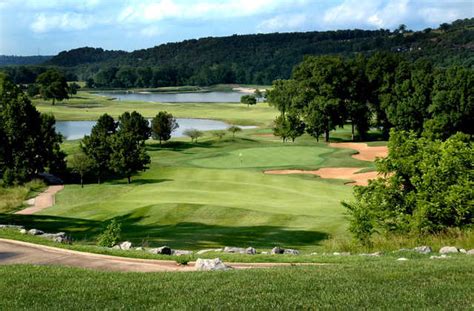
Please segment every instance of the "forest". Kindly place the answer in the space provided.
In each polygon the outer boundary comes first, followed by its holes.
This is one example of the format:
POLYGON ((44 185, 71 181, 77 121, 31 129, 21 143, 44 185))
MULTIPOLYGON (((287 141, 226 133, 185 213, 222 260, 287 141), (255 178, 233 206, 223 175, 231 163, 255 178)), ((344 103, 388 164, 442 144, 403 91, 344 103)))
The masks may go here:
POLYGON ((455 65, 473 69, 474 63, 473 43, 474 41, 474 18, 441 24, 437 29, 428 28, 421 31, 410 31, 404 24, 392 31, 387 29, 373 30, 348 30, 296 33, 280 33, 245 35, 235 35, 227 37, 211 37, 164 44, 147 49, 137 50, 132 52, 118 51, 109 51, 98 48, 85 47, 62 52, 42 64, 27 66, 8 66, 3 68, 16 84, 26 84, 34 82, 37 76, 50 67, 56 67, 63 71, 69 81, 79 80, 86 81, 89 88, 135 88, 187 85, 200 85, 205 86, 221 83, 268 84, 277 79, 286 79, 290 77, 293 67, 302 61, 306 55, 336 55, 352 58, 359 54, 368 56, 381 51, 397 53, 412 61, 422 58, 427 59, 437 67, 445 68, 455 65))

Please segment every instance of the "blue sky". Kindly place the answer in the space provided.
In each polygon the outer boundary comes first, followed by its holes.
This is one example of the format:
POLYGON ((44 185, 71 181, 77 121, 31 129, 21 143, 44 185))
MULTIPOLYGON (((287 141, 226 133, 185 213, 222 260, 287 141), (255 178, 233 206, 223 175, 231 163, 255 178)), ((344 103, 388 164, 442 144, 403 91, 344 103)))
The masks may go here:
POLYGON ((0 0, 0 54, 19 55, 55 54, 61 51, 84 46, 102 47, 108 49, 132 50, 151 47, 163 43, 210 36, 222 36, 236 34, 344 29, 352 28, 371 29, 387 28, 392 30, 402 23, 415 30, 423 29, 427 27, 436 27, 441 23, 474 16, 474 0, 218 0, 44 0, 0 0))

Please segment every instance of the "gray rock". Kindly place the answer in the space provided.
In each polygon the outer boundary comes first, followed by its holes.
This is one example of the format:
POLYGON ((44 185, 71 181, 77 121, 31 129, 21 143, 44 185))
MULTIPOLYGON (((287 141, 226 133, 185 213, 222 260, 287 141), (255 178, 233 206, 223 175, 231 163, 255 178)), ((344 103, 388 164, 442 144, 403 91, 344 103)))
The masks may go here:
POLYGON ((179 256, 188 255, 192 255, 193 253, 192 251, 186 250, 172 250, 172 255, 179 256))
POLYGON ((251 255, 255 255, 257 253, 255 248, 251 247, 248 247, 245 251, 245 253, 251 255))
POLYGON ((279 247, 275 247, 271 250, 271 254, 283 254, 285 250, 286 249, 283 249, 279 247))
POLYGON ((375 257, 380 257, 382 254, 382 252, 378 251, 377 252, 371 253, 361 253, 360 256, 375 257))
POLYGON ((21 229, 20 232, 22 234, 26 234, 29 232, 25 229, 21 229))
POLYGON ((468 252, 464 249, 462 248, 458 250, 460 251, 458 252, 465 254, 468 252))
POLYGON ((195 254, 204 254, 210 252, 221 252, 224 250, 221 248, 217 248, 215 249, 206 249, 200 250, 195 254))
POLYGON ((440 254, 457 253, 459 252, 457 248, 453 246, 444 246, 446 247, 442 247, 439 251, 440 254))
POLYGON ((150 253, 157 254, 167 255, 171 255, 172 251, 168 246, 162 246, 162 247, 151 249, 149 251, 150 253))
POLYGON ((28 234, 33 235, 43 235, 44 233, 43 231, 36 229, 30 229, 28 232, 28 234))
POLYGON ((65 232, 60 232, 58 233, 44 233, 41 235, 39 235, 43 238, 45 238, 53 241, 59 243, 65 243, 70 242, 70 240, 67 236, 65 232))
POLYGON ((225 247, 223 251, 226 253, 237 253, 244 254, 246 253, 246 249, 245 248, 231 247, 225 247))
POLYGON ((198 258, 196 261, 195 266, 196 270, 201 271, 211 271, 222 270, 226 270, 230 269, 218 258, 212 259, 204 259, 198 258))
POLYGON ((466 254, 469 255, 474 255, 474 249, 469 249, 471 250, 468 250, 466 254))
POLYGON ((400 257, 402 258, 398 258, 397 261, 408 261, 408 258, 400 257))
POLYGON ((443 254, 439 256, 434 255, 429 257, 431 258, 429 259, 441 259, 450 258, 450 256, 445 255, 447 254, 443 254))
POLYGON ((334 252, 333 255, 338 256, 349 256, 351 255, 350 252, 334 252))
POLYGON ((146 250, 142 247, 136 247, 135 250, 138 251, 143 251, 146 250))
POLYGON ((428 254, 432 252, 432 248, 429 246, 418 246, 420 247, 415 247, 413 250, 416 252, 423 254, 428 254))
POLYGON ((125 250, 130 250, 132 246, 132 243, 128 241, 125 241, 119 244, 120 249, 125 250))
POLYGON ((299 255, 299 251, 294 249, 285 249, 284 252, 284 254, 297 255, 299 255))
POLYGON ((121 249, 120 246, 121 245, 114 245, 112 248, 112 249, 119 250, 121 249))
POLYGON ((10 225, 0 224, 0 229, 12 229, 23 230, 24 228, 23 226, 17 225, 10 225))

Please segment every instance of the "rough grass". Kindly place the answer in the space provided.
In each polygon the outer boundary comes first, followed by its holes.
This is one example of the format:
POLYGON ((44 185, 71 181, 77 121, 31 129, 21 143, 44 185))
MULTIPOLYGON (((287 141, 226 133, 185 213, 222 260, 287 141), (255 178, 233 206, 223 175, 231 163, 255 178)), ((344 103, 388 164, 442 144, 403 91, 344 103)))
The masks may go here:
POLYGON ((23 205, 23 202, 29 198, 33 197, 37 195, 45 189, 45 185, 42 181, 38 180, 34 180, 32 181, 20 186, 16 186, 5 188, 0 185, 0 213, 8 213, 16 210, 23 205))
POLYGON ((122 273, 102 272, 60 267, 30 266, 0 266, 0 310, 32 309, 44 310, 127 309, 220 309, 231 310, 254 309, 259 310, 318 309, 339 310, 368 309, 471 309, 474 304, 472 289, 474 285, 474 268, 471 258, 457 256, 444 260, 423 259, 400 262, 390 258, 379 261, 360 261, 356 263, 344 263, 310 267, 295 267, 217 272, 163 273, 122 273))

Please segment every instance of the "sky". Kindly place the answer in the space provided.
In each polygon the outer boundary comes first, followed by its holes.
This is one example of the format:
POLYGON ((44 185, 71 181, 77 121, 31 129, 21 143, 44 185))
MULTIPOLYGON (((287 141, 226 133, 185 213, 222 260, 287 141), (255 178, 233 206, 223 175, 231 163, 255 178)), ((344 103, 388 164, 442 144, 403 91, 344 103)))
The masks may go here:
POLYGON ((129 51, 156 46, 163 43, 203 37, 258 33, 304 31, 318 31, 344 29, 395 29, 401 24, 407 25, 409 29, 420 30, 429 27, 434 28, 443 23, 474 16, 474 0, 0 0, 0 55, 54 55, 61 51, 87 46, 129 51))

